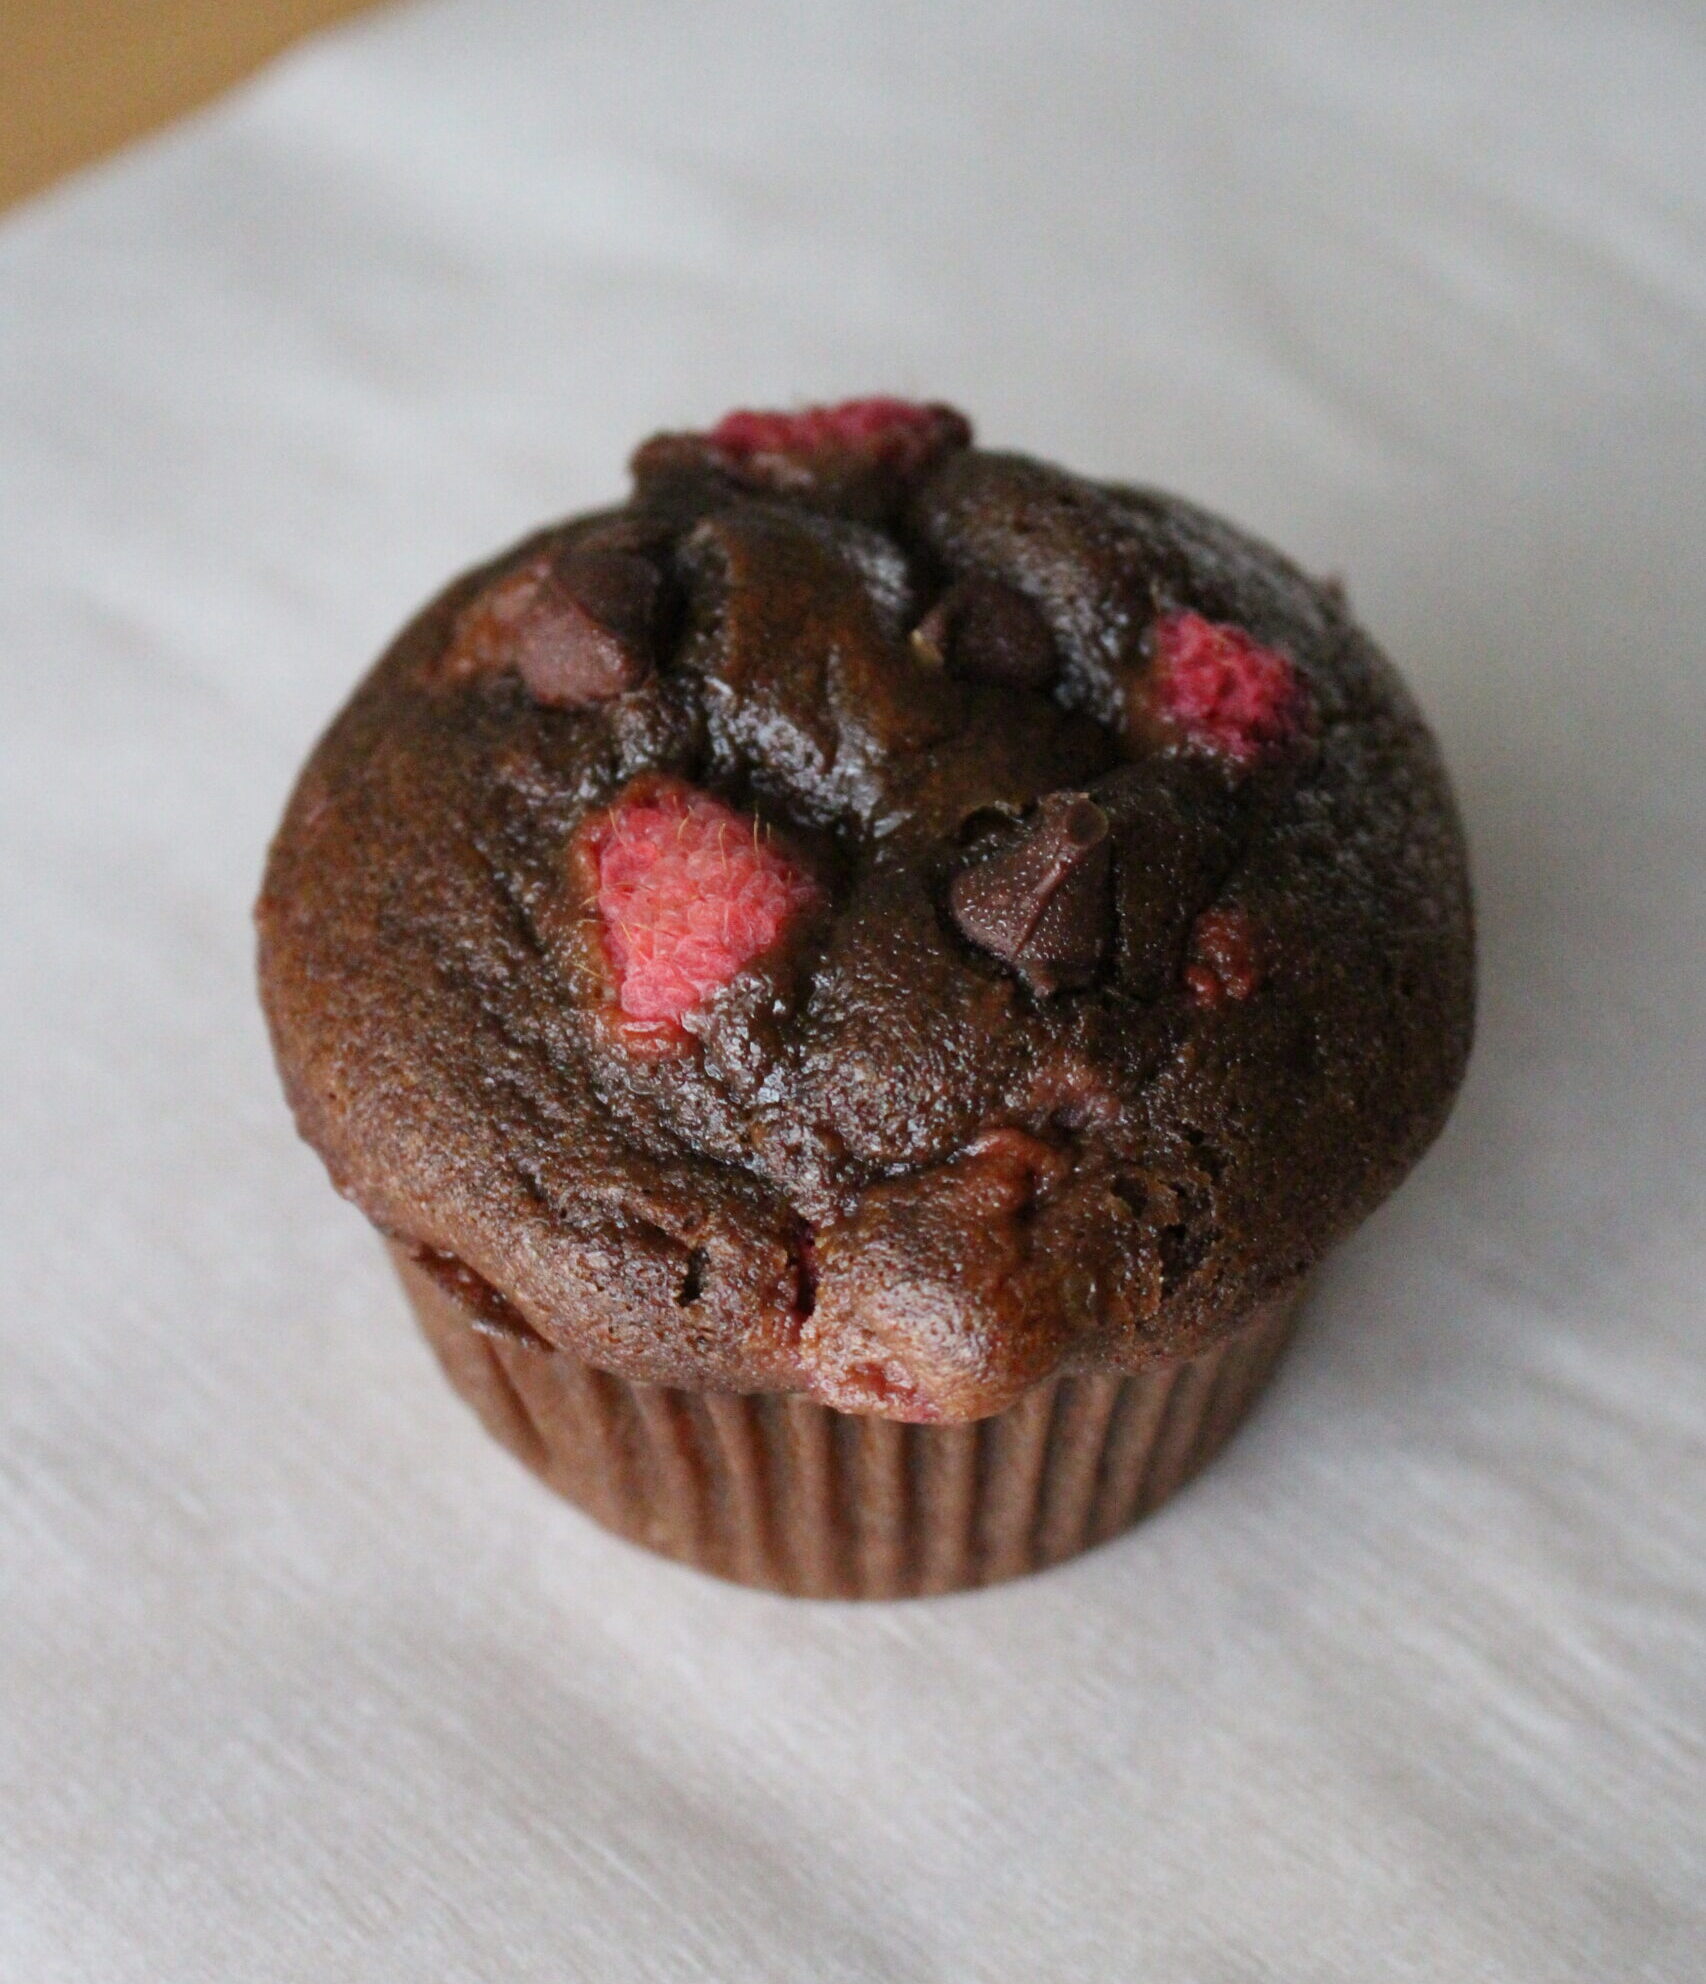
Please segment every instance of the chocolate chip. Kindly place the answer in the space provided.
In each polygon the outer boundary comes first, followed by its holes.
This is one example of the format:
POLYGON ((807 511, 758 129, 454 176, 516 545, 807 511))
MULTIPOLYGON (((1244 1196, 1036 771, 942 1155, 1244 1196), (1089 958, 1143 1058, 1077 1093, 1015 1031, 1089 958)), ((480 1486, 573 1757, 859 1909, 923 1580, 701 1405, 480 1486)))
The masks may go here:
POLYGON ((961 579, 944 592, 911 635, 914 651, 927 666, 945 667, 951 675, 1031 688, 1045 688, 1055 675, 1058 659, 1050 630, 1037 608, 1020 591, 994 580, 973 576, 961 579))
POLYGON ((950 910, 963 936, 1013 969, 1030 991, 1040 996, 1089 983, 1101 958, 1110 923, 1108 818, 1084 792, 1056 792, 1041 799, 1017 841, 1007 842, 955 877, 950 889, 950 910))
POLYGON ((540 701, 567 705, 604 700, 633 688, 650 672, 652 639, 660 589, 659 571, 648 560, 624 551, 574 548, 553 564, 517 650, 515 664, 528 688, 540 701))
POLYGON ((608 700, 637 686, 650 671, 661 584, 658 568, 648 559, 630 550, 593 545, 571 545, 558 553, 539 552, 500 578, 467 609, 456 633, 452 673, 463 676, 512 667, 537 701, 553 707, 571 707, 608 700))

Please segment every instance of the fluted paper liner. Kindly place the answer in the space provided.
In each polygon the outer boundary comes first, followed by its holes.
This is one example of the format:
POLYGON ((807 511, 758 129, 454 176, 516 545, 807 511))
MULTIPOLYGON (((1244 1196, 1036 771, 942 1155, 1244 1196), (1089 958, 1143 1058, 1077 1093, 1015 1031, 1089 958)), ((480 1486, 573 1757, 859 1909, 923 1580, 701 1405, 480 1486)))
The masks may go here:
POLYGON ((1258 1307, 1236 1333, 1203 1354, 1125 1374, 1059 1374, 1037 1384, 1007 1411, 964 1425, 922 1426, 840 1413, 798 1395, 701 1392, 627 1381, 563 1352, 478 1332, 469 1311, 396 1248, 392 1253, 418 1319, 451 1382, 493 1434, 549 1484, 615 1533, 732 1581, 808 1597, 883 1598, 942 1593, 999 1582, 1064 1560, 1113 1536, 1156 1507, 1220 1450, 1264 1386, 1290 1334, 1298 1290, 1258 1307))

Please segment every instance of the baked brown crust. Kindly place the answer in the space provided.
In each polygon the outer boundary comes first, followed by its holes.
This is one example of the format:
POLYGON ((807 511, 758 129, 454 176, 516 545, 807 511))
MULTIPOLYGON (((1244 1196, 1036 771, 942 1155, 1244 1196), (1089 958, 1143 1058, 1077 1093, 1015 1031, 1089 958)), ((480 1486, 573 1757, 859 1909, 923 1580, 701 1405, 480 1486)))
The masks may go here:
POLYGON ((553 527, 456 582, 401 634, 312 753, 272 848, 259 907, 262 995, 295 1118, 347 1197, 476 1308, 627 1378, 711 1389, 801 1391, 847 1410, 953 1421, 997 1411, 1054 1368, 1122 1370, 1202 1350, 1300 1275, 1392 1189, 1443 1124, 1470 1049, 1474 962, 1465 848, 1439 754, 1408 694, 1332 588, 1186 503, 971 447, 949 428, 904 462, 804 461, 780 476, 691 435, 648 443, 629 505, 553 527), (585 821, 652 774, 686 781, 765 823, 812 869, 822 906, 688 1020, 685 1052, 637 1055, 621 1030, 574 838, 585 821), (1242 759, 1181 730, 1155 702, 1158 630, 1181 619, 1232 629, 1295 672, 1296 710, 1242 759))

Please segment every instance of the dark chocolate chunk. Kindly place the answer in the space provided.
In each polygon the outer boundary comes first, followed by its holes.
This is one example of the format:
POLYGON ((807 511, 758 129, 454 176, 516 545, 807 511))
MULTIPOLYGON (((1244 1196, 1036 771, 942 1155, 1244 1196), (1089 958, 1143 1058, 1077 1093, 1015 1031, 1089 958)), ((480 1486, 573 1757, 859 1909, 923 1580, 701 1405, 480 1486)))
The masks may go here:
POLYGON ((660 573, 650 560, 624 548, 606 548, 595 544, 570 546, 556 554, 541 552, 505 574, 471 604, 459 625, 452 662, 452 673, 461 677, 513 667, 537 702, 560 708, 604 702, 637 686, 648 675, 661 589, 660 573))
POLYGON ((953 676, 996 681, 1018 687, 1045 688, 1055 675, 1058 658, 1051 633, 1039 610, 1020 591, 994 580, 971 575, 946 589, 911 635, 914 652, 928 665, 943 667, 953 676))
POLYGON ((525 626, 515 663, 528 689, 542 702, 564 705, 601 701, 637 686, 651 670, 650 649, 660 587, 658 571, 649 561, 625 551, 576 548, 554 563, 525 626))
POLYGON ((1032 992, 1040 996, 1089 983, 1100 960, 1110 924, 1108 817, 1085 793, 1059 792, 1042 797, 1017 841, 1001 846, 955 877, 949 894, 955 923, 966 938, 1012 968, 1032 992))

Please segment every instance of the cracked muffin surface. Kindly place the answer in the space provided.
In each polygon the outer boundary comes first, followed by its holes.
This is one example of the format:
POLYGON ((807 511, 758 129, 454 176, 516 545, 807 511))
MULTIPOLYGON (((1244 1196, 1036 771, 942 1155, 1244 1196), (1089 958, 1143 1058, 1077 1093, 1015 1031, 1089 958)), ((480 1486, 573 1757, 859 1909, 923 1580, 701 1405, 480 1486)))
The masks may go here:
POLYGON ((1299 1278, 1395 1185, 1442 1125, 1469 1051, 1474 973, 1465 850, 1437 749, 1404 688, 1330 586, 1186 502, 978 448, 951 409, 878 399, 790 415, 747 415, 643 445, 626 505, 551 527, 454 584, 401 633, 311 756, 272 849, 259 909, 263 998, 296 1120, 344 1193, 489 1328, 570 1351, 622 1377, 712 1389, 802 1392, 842 1410, 950 1422, 998 1412, 1054 1368, 1121 1370, 1202 1351, 1299 1278))

